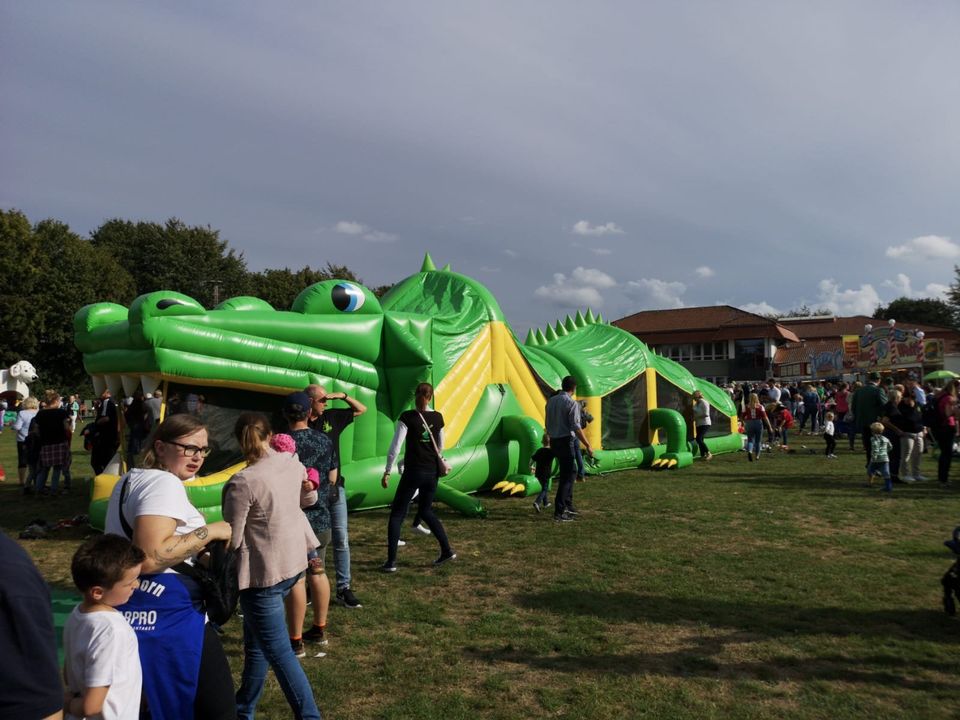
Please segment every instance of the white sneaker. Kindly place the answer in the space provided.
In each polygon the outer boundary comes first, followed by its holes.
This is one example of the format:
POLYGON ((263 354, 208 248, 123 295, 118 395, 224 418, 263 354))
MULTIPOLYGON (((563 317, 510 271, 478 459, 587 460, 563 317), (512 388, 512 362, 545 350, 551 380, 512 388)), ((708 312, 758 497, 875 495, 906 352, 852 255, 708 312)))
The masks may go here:
POLYGON ((426 526, 422 524, 419 524, 412 527, 416 530, 425 535, 431 535, 430 529, 426 526))
POLYGON ((927 477, 922 475, 923 474, 919 474, 913 478, 917 482, 924 482, 928 480, 928 478, 927 477))
POLYGON ((397 543, 398 547, 401 547, 406 545, 406 543, 404 540, 400 539, 397 543))
POLYGON ((916 482, 915 478, 911 476, 901 476, 900 480, 904 483, 911 484, 916 482))

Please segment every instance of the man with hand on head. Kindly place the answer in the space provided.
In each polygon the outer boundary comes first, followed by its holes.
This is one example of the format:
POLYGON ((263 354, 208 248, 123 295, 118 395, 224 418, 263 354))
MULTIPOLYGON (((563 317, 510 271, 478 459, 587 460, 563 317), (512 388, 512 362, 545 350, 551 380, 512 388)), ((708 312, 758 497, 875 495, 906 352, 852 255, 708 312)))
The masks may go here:
POLYGON ((351 591, 351 564, 349 543, 346 496, 344 490, 345 479, 340 471, 340 437, 345 428, 351 424, 354 418, 366 413, 367 407, 345 392, 328 393, 323 386, 312 384, 303 389, 311 401, 310 427, 327 435, 332 442, 337 480, 337 486, 330 494, 329 511, 331 516, 333 553, 337 584, 335 603, 354 610, 363 607, 351 591), (344 409, 328 408, 331 400, 343 400, 349 407, 344 409))

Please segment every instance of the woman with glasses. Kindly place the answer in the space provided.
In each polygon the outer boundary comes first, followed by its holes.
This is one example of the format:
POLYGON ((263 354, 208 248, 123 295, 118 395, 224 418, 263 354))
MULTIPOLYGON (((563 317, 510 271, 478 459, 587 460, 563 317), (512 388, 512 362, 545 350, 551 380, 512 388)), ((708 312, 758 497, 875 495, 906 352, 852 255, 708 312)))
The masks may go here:
POLYGON ((143 691, 153 720, 178 720, 182 718, 237 718, 232 675, 217 633, 207 624, 199 586, 194 579, 174 569, 182 563, 193 565, 197 556, 213 541, 231 539, 231 525, 222 521, 207 524, 202 514, 190 503, 182 482, 195 478, 210 451, 206 426, 193 415, 172 415, 156 427, 140 467, 132 469, 119 480, 109 499, 105 532, 129 537, 146 555, 139 586, 127 604, 118 608, 127 618, 138 637, 143 679, 143 691))

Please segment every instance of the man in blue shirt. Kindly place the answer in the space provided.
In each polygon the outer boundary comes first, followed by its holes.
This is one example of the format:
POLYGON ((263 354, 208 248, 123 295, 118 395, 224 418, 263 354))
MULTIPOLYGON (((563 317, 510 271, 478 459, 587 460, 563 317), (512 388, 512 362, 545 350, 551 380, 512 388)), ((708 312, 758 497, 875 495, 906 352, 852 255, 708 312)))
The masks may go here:
POLYGON ((575 463, 575 442, 582 443, 588 456, 592 456, 592 449, 582 429, 579 403, 573 399, 576 389, 576 380, 571 376, 567 376, 562 379, 561 389, 547 401, 545 412, 545 428, 558 463, 557 491, 554 505, 555 509, 554 519, 558 522, 566 522, 574 519, 578 512, 572 505, 572 492, 576 474, 575 463))

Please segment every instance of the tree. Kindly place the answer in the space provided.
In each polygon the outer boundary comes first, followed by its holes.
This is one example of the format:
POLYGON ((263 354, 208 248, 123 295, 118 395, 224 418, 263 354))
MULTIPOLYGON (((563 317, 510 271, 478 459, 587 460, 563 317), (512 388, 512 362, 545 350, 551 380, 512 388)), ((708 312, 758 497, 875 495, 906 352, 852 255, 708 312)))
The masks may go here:
POLYGON ((956 309, 943 300, 930 298, 909 298, 904 296, 896 299, 885 307, 881 305, 876 308, 874 314, 876 318, 885 320, 894 319, 901 325, 912 323, 934 325, 953 328, 957 326, 957 314, 956 309))
POLYGON ((162 289, 178 291, 191 296, 207 308, 211 308, 218 302, 234 296, 249 294, 249 277, 243 255, 229 248, 227 242, 220 239, 218 231, 209 227, 191 227, 172 217, 165 225, 116 219, 107 221, 90 235, 93 245, 110 253, 134 277, 137 295, 162 289))
POLYGON ((302 290, 315 283, 332 279, 340 279, 363 283, 348 267, 335 265, 328 262, 324 269, 318 270, 306 266, 298 271, 293 271, 288 268, 267 270, 257 273, 250 273, 249 280, 250 293, 270 303, 277 310, 288 310, 302 290))
POLYGON ((0 306, 0 322, 5 331, 0 353, 0 363, 7 366, 20 359, 27 359, 37 368, 43 387, 54 387, 66 394, 85 386, 86 378, 80 354, 74 347, 73 319, 77 310, 87 304, 107 301, 129 304, 135 296, 134 281, 112 256, 72 232, 67 225, 55 220, 45 220, 32 227, 25 215, 16 211, 0 212, 0 250, 7 253, 6 257, 17 258, 17 270, 10 274, 0 306))

